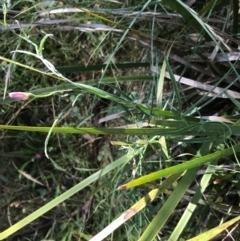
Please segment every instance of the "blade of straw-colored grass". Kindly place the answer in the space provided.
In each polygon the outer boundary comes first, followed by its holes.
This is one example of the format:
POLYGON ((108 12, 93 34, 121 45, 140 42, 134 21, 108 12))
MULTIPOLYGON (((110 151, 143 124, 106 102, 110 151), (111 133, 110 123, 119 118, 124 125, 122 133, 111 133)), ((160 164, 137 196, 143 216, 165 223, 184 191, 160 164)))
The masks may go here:
MULTIPOLYGON (((197 207, 198 202, 200 199, 205 190, 209 184, 209 182, 215 170, 215 166, 209 165, 206 170, 205 173, 202 178, 199 186, 195 192, 195 193, 190 203, 189 203, 177 225, 174 229, 170 236, 168 240, 173 241, 178 240, 183 230, 186 226, 192 216, 192 215, 197 207)), ((204 144, 203 144, 199 152, 198 151, 198 155, 202 156, 208 154, 212 146, 212 144, 210 143, 206 143, 204 144)))
POLYGON ((172 76, 170 73, 166 72, 165 77, 180 83, 197 88, 210 92, 216 93, 216 97, 217 96, 221 98, 228 98, 227 94, 237 99, 240 99, 240 93, 236 91, 228 90, 226 88, 222 88, 215 85, 211 85, 203 83, 187 78, 181 76, 176 74, 172 76))
POLYGON ((240 145, 237 145, 223 150, 212 153, 202 157, 196 158, 192 160, 167 168, 166 169, 154 172, 148 175, 143 176, 137 179, 131 181, 126 184, 119 186, 118 190, 119 189, 127 189, 147 183, 158 179, 162 177, 167 177, 165 176, 171 175, 175 173, 182 172, 189 169, 194 168, 203 164, 217 160, 221 158, 223 158, 230 155, 234 153, 240 152, 240 145))
POLYGON ((189 241, 197 241, 202 240, 206 241, 211 240, 219 234, 224 231, 230 226, 239 221, 240 221, 240 216, 236 217, 231 220, 224 223, 219 226, 212 229, 208 231, 193 238, 186 240, 189 241))
POLYGON ((96 18, 106 22, 110 23, 114 25, 117 24, 116 22, 112 21, 113 20, 107 18, 103 16, 93 12, 90 10, 86 8, 81 7, 73 4, 70 5, 72 5, 77 9, 81 11, 82 11, 88 15, 89 15, 96 18))
POLYGON ((110 234, 120 226, 139 212, 144 208, 158 196, 160 192, 162 192, 167 188, 180 177, 182 173, 178 173, 171 176, 162 183, 158 188, 154 189, 151 191, 144 197, 137 202, 116 219, 100 232, 91 239, 91 241, 100 241, 107 237, 110 234))
MULTIPOLYGON (((134 6, 133 8, 129 7, 127 8, 118 8, 114 9, 108 8, 109 9, 95 8, 88 8, 88 10, 95 13, 110 14, 116 15, 119 16, 124 15, 133 17, 139 15, 139 12, 141 11, 133 11, 136 10, 134 6)), ((63 8, 45 11, 39 14, 39 16, 43 16, 47 15, 48 16, 52 14, 54 15, 60 13, 69 13, 84 12, 79 9, 73 8, 69 8, 65 7, 67 8, 63 8)), ((170 20, 172 15, 177 18, 180 19, 183 17, 174 15, 175 14, 168 13, 168 15, 162 12, 149 11, 151 10, 149 8, 147 12, 143 12, 142 11, 141 16, 146 16, 146 17, 150 16, 154 17, 153 16, 163 17, 170 20)), ((208 20, 211 21, 211 19, 208 20)), ((124 25, 119 25, 122 26, 124 25)))
POLYGON ((2 240, 6 238, 21 229, 41 216, 58 205, 66 200, 70 197, 78 192, 95 181, 102 176, 105 175, 114 169, 115 169, 121 165, 128 162, 129 161, 133 158, 133 155, 128 154, 123 156, 114 162, 110 164, 104 168, 98 171, 82 181, 59 196, 29 215, 1 233, 0 234, 0 240, 2 240))
POLYGON ((138 240, 139 241, 152 241, 157 235, 167 221, 170 216, 173 212, 177 205, 184 195, 187 189, 192 182, 198 170, 198 167, 187 171, 182 178, 177 186, 172 193, 163 206, 152 221, 148 226, 144 233, 142 235, 138 240))
POLYGON ((56 19, 52 20, 44 20, 40 22, 38 22, 28 23, 19 21, 18 23, 12 21, 8 21, 8 26, 0 26, 0 30, 3 31, 17 29, 30 28, 28 27, 34 28, 32 27, 51 25, 63 23, 67 23, 72 22, 77 20, 75 19, 56 19))

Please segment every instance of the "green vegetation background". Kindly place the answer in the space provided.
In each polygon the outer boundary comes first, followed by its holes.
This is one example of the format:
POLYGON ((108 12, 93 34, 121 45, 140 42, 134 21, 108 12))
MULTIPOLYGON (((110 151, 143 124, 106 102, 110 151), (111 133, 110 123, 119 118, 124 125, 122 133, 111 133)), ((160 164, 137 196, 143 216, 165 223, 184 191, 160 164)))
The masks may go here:
POLYGON ((0 127, 1 131, 0 152, 0 240, 104 240, 198 240, 240 240, 239 225, 240 214, 239 135, 239 55, 239 1, 182 1, 178 0, 146 1, 41 1, 2 1, 0 11, 0 56, 1 90, 0 127), (24 100, 13 99, 15 92, 23 92, 24 100))

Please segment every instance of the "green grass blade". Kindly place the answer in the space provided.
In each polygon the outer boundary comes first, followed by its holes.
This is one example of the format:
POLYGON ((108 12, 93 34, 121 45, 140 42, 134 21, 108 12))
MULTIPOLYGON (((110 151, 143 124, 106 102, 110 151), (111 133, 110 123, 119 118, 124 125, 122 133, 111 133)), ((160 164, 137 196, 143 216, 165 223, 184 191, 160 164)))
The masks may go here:
POLYGON ((168 6, 181 15, 183 15, 182 16, 188 24, 190 24, 196 28, 200 33, 203 31, 204 31, 205 38, 209 40, 214 40, 215 42, 215 38, 211 32, 207 27, 205 23, 199 18, 196 12, 195 12, 190 8, 183 2, 179 0, 162 0, 162 3, 168 6))
MULTIPOLYGON (((163 127, 139 128, 105 128, 83 127, 50 127, 28 126, 18 126, 4 125, 0 125, 0 129, 11 130, 25 131, 38 132, 47 132, 51 131, 56 133, 75 134, 99 134, 106 135, 110 134, 131 135, 158 135, 169 136, 173 135, 176 137, 180 135, 182 139, 184 136, 191 135, 198 136, 199 138, 209 136, 207 137, 223 138, 227 139, 230 135, 240 135, 240 126, 228 124, 212 122, 204 122, 203 124, 199 124, 191 122, 189 122, 189 126, 187 121, 161 121, 163 127)), ((166 117, 172 114, 171 112, 159 110, 155 110, 163 117, 166 117)), ((147 111, 148 109, 145 107, 141 106, 143 110, 147 111)), ((177 118, 177 116, 174 117, 177 118)))
POLYGON ((93 174, 79 183, 48 203, 29 215, 20 221, 1 233, 0 234, 0 240, 2 240, 6 238, 24 227, 47 212, 66 200, 70 197, 97 180, 102 176, 107 174, 108 173, 121 165, 129 161, 134 157, 131 155, 125 155, 120 158, 119 159, 93 174))
POLYGON ((138 241, 150 241, 154 239, 157 235, 158 233, 167 221, 170 216, 173 212, 179 202, 182 198, 195 176, 198 170, 198 167, 187 171, 186 173, 180 181, 178 185, 174 190, 168 199, 155 217, 149 225, 138 241))
MULTIPOLYGON (((46 96, 46 97, 54 94, 68 92, 73 90, 80 89, 76 86, 74 86, 70 83, 66 82, 52 87, 40 88, 39 88, 30 92, 34 95, 42 95, 46 96)), ((119 82, 127 82, 148 81, 152 80, 152 76, 121 76, 123 77, 118 77, 117 80, 119 82)), ((112 77, 107 77, 102 79, 102 84, 105 84, 116 83, 116 78, 112 77)), ((13 102, 17 102, 18 101, 9 97, 4 98, 6 99, 0 99, 0 105, 5 104, 9 104, 13 102)), ((93 79, 91 80, 86 80, 85 84, 94 86, 99 84, 99 80, 97 79, 93 79)), ((75 82, 80 84, 84 82, 81 81, 77 82, 75 82)), ((48 74, 45 74, 46 75, 50 76, 49 72, 48 74)), ((43 74, 45 73, 43 71, 42 74, 43 74)), ((35 71, 39 71, 37 70, 35 69, 35 71)))
POLYGON ((180 172, 184 172, 184 171, 189 169, 194 168, 203 164, 217 160, 233 154, 234 153, 240 152, 240 145, 236 145, 236 146, 231 147, 205 156, 191 160, 175 166, 167 168, 166 169, 154 172, 148 175, 143 176, 128 183, 120 186, 118 189, 128 189, 137 186, 159 179, 159 178, 174 174, 180 172))
MULTIPOLYGON (((215 166, 209 165, 206 170, 205 173, 202 178, 200 184, 195 193, 191 201, 186 208, 185 211, 182 216, 174 230, 169 238, 169 241, 173 241, 178 240, 180 235, 192 216, 192 215, 197 207, 198 202, 200 199, 205 190, 208 186, 211 178, 215 170, 215 166)), ((199 152, 200 155, 205 155, 209 152, 210 148, 213 145, 210 143, 205 143, 199 152)))
POLYGON ((157 197, 157 196, 167 188, 181 176, 181 173, 176 174, 171 176, 167 179, 157 188, 150 191, 146 196, 142 198, 127 210, 118 218, 111 223, 105 228, 90 240, 93 241, 100 241, 107 237, 110 234, 120 226, 128 220, 138 213, 157 197))
MULTIPOLYGON (((106 66, 106 64, 100 64, 98 65, 91 65, 87 66, 83 65, 69 66, 57 66, 56 69, 58 71, 61 73, 73 73, 91 71, 98 71, 104 69, 106 66)), ((149 63, 143 62, 136 63, 132 62, 134 63, 127 63, 111 64, 109 65, 109 69, 125 69, 136 68, 145 67, 149 67, 149 63)), ((102 79, 101 83, 104 82, 105 77, 104 79, 102 79)))
POLYGON ((186 240, 189 241, 197 241, 202 240, 206 241, 211 240, 219 234, 224 231, 230 226, 234 224, 240 220, 240 216, 236 217, 231 220, 222 224, 221 225, 210 230, 193 238, 186 240))

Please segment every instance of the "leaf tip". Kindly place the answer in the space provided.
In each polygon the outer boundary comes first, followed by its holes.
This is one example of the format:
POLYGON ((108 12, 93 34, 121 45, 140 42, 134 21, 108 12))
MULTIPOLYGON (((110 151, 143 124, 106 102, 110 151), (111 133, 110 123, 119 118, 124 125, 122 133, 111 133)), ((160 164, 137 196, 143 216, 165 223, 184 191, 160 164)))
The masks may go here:
POLYGON ((117 190, 126 190, 127 189, 126 185, 122 185, 118 187, 117 190))

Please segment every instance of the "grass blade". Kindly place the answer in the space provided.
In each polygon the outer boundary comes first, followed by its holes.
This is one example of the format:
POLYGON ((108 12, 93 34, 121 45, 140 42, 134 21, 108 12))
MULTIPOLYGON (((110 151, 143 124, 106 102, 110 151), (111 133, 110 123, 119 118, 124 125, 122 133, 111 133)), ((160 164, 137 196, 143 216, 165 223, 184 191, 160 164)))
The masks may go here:
POLYGON ((173 212, 179 202, 182 198, 191 182, 194 178, 198 170, 198 168, 194 168, 190 170, 188 170, 179 183, 168 199, 160 210, 156 216, 139 239, 138 241, 149 241, 153 240, 166 222, 167 220, 173 212))
MULTIPOLYGON (((215 170, 215 166, 209 165, 206 170, 204 175, 203 176, 199 186, 196 191, 191 201, 186 208, 185 211, 182 216, 177 225, 171 234, 170 238, 169 236, 169 241, 173 241, 178 240, 183 230, 197 207, 198 202, 205 190, 209 184, 209 182, 215 170)), ((199 157, 200 156, 206 155, 210 150, 212 146, 212 143, 204 143, 198 153, 199 157)))
POLYGON ((154 189, 147 194, 146 196, 141 199, 127 210, 118 218, 115 220, 100 232, 95 236, 90 240, 92 241, 100 241, 107 237, 110 234, 120 226, 132 217, 138 213, 157 197, 159 193, 163 191, 179 178, 181 175, 181 173, 179 173, 171 176, 162 183, 158 188, 154 189))
POLYGON ((240 216, 239 216, 235 218, 234 218, 231 220, 222 224, 221 225, 210 230, 193 238, 187 240, 187 241, 191 241, 206 240, 206 241, 210 240, 215 237, 222 232, 227 229, 227 228, 240 220, 240 216))
POLYGON ((127 189, 147 183, 158 179, 162 177, 167 177, 165 176, 171 175, 175 173, 182 172, 189 169, 194 168, 203 164, 214 161, 227 156, 231 155, 235 153, 240 152, 240 145, 236 145, 236 146, 231 147, 205 156, 191 160, 175 166, 167 168, 166 169, 154 172, 148 175, 143 176, 128 183, 120 186, 119 187, 118 189, 127 189))
POLYGON ((116 168, 125 163, 131 160, 133 156, 129 155, 125 155, 120 158, 114 162, 105 167, 105 168, 98 171, 82 181, 59 196, 29 215, 20 221, 1 233, 0 234, 0 240, 2 240, 8 237, 24 227, 47 212, 66 200, 70 197, 97 180, 102 176, 105 175, 116 168))

